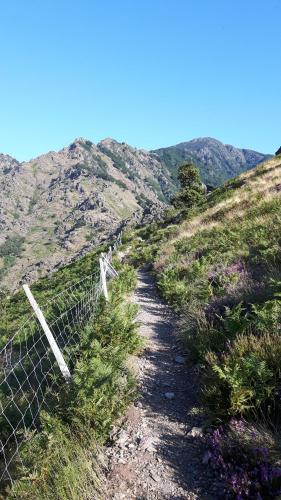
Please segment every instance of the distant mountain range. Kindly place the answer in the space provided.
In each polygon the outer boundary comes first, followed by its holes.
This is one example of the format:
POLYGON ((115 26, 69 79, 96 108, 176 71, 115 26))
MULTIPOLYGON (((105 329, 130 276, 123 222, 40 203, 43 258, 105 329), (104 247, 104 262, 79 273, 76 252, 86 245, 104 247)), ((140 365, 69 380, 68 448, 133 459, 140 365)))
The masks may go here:
POLYGON ((211 138, 198 138, 190 141, 181 143, 173 146, 159 149, 154 151, 161 159, 163 163, 170 171, 173 179, 176 180, 178 166, 185 160, 193 160, 199 167, 203 181, 214 186, 218 186, 230 178, 234 177, 264 161, 272 156, 247 149, 240 149, 230 145, 226 145, 215 139, 211 138))
POLYGON ((45 275, 88 250, 118 230, 123 220, 131 216, 134 212, 153 207, 154 212, 162 210, 177 186, 176 172, 183 160, 192 159, 198 163, 204 182, 216 185, 233 176, 258 164, 270 156, 248 150, 240 150, 208 138, 198 139, 170 147, 148 152, 111 139, 105 139, 96 145, 87 139, 79 138, 67 147, 58 152, 50 152, 28 162, 21 163, 7 155, 0 154, 0 288, 6 286, 10 289, 17 287, 21 279, 32 280, 45 275))

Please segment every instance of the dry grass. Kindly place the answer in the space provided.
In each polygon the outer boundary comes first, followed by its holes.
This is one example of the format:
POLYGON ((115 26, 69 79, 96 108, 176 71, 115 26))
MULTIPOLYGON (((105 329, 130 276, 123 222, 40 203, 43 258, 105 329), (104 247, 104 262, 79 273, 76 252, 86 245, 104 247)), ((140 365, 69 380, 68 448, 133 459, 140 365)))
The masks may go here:
POLYGON ((211 230, 216 227, 223 226, 226 221, 238 220, 243 217, 246 208, 250 208, 255 201, 255 205, 273 198, 274 196, 279 197, 278 190, 275 195, 272 192, 275 186, 281 184, 281 162, 280 158, 274 158, 260 165, 257 169, 251 170, 241 175, 239 179, 244 180, 245 184, 238 189, 229 192, 229 197, 219 202, 214 206, 209 208, 195 217, 191 220, 185 221, 179 226, 176 236, 166 243, 156 264, 154 269, 158 270, 164 267, 165 263, 173 251, 174 246, 183 239, 192 237, 199 232, 206 230, 211 230), (265 171, 262 175, 257 175, 258 171, 262 172, 265 171))

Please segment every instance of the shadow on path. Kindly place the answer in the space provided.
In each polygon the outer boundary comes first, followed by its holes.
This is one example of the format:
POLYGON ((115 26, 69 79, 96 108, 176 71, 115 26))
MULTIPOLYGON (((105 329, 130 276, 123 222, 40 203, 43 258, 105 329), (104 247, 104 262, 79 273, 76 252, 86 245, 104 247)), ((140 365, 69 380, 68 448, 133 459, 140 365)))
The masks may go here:
POLYGON ((157 451, 161 458, 172 470, 173 478, 181 487, 189 492, 196 492, 199 498, 215 498, 208 494, 211 484, 211 476, 206 465, 201 464, 205 446, 201 437, 193 437, 187 434, 194 427, 201 428, 203 418, 189 413, 195 407, 198 401, 198 389, 199 383, 196 368, 188 368, 186 364, 179 364, 174 360, 178 355, 182 355, 182 345, 175 335, 176 319, 169 307, 163 303, 157 292, 152 274, 141 270, 139 274, 139 284, 135 294, 135 301, 140 307, 139 319, 141 323, 141 334, 149 340, 144 356, 149 361, 150 369, 144 369, 141 386, 141 403, 147 410, 159 431, 157 451), (167 399, 164 394, 168 392, 174 393, 174 399, 167 399))
POLYGON ((220 499, 219 491, 214 490, 215 486, 210 469, 202 463, 205 447, 201 431, 202 418, 191 410, 197 405, 199 382, 195 367, 189 368, 186 363, 182 364, 176 361, 177 356, 182 356, 182 345, 175 334, 176 324, 176 317, 158 295, 152 275, 145 271, 140 271, 138 284, 133 300, 140 306, 139 317, 141 335, 147 339, 145 351, 138 359, 139 371, 139 397, 132 409, 138 417, 128 418, 124 428, 123 443, 121 438, 116 442, 117 446, 110 454, 111 463, 110 467, 108 497, 114 499, 145 499, 149 500, 156 499, 177 500, 190 499, 220 499), (191 428, 196 436, 190 434, 191 428))

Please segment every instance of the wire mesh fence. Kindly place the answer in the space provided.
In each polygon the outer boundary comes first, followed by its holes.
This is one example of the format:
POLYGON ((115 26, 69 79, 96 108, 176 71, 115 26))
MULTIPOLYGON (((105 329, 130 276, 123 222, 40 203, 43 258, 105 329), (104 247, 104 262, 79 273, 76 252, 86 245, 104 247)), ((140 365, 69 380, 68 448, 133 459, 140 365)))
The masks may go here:
MULTIPOLYGON (((58 398, 61 385, 65 383, 60 369, 48 340, 37 318, 36 313, 32 313, 20 328, 9 340, 0 351, 0 482, 2 486, 13 481, 15 468, 20 461, 20 448, 38 429, 40 425, 39 415, 42 409, 50 410, 58 398)), ((100 271, 97 271, 63 290, 45 304, 40 306, 49 327, 71 373, 74 369, 76 360, 79 353, 80 335, 96 309, 99 298, 103 290, 100 271)), ((121 235, 119 235, 113 248, 109 249, 108 253, 102 255, 105 276, 107 280, 117 275, 111 264, 113 253, 121 243, 121 235)))

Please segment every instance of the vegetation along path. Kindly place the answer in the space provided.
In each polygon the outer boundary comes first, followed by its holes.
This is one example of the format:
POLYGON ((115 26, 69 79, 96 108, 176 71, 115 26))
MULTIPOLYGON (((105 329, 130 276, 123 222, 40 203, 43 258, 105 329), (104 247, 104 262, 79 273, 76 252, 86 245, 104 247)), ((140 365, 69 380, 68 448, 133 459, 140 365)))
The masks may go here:
POLYGON ((109 462, 106 489, 107 498, 116 499, 205 499, 217 497, 207 466, 203 464, 204 445, 201 431, 202 419, 191 409, 196 405, 198 381, 195 367, 189 369, 186 358, 182 355, 182 347, 175 335, 175 318, 169 308, 162 302, 157 293, 153 278, 149 272, 140 271, 138 285, 133 299, 140 307, 139 320, 141 324, 141 333, 146 339, 146 349, 142 356, 138 358, 139 370, 139 397, 127 413, 124 425, 114 436, 115 443, 108 450, 109 462))

